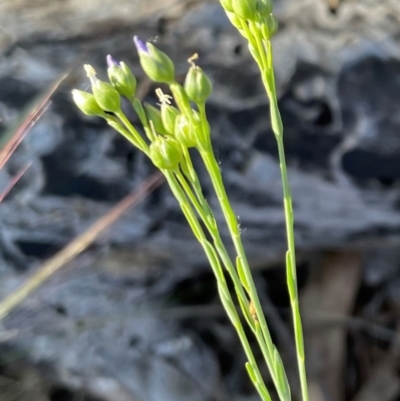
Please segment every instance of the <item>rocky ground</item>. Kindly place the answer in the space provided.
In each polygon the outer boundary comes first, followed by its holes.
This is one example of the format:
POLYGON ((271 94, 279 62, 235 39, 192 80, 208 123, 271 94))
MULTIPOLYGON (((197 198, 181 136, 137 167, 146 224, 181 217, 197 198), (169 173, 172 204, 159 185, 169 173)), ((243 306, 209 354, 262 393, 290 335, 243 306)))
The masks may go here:
MULTIPOLYGON (((240 35, 231 27, 217 1, 183 0, 46 1, 4 0, 0 4, 0 129, 4 136, 52 83, 66 74, 47 111, 30 132, 0 174, 0 189, 22 168, 30 163, 29 169, 0 206, 0 294, 3 299, 48 259, 131 192, 153 171, 153 166, 99 120, 84 117, 71 105, 70 88, 86 89, 88 85, 81 64, 90 63, 105 76, 105 56, 110 53, 130 64, 138 77, 140 97, 155 103, 154 85, 143 77, 132 42, 134 33, 152 40, 175 60, 179 77, 188 69, 187 58, 197 51, 200 65, 209 73, 216 87, 207 107, 217 153, 232 202, 240 220, 245 246, 254 270, 265 310, 278 345, 283 349, 291 378, 296 382, 283 264, 285 243, 279 170, 274 139, 270 130, 267 103, 256 68, 240 35)), ((312 400, 400 400, 398 366, 400 192, 400 3, 396 0, 277 0, 274 7, 281 26, 274 40, 277 78, 296 219, 301 295, 304 312, 312 400)), ((244 359, 237 340, 219 305, 211 272, 167 187, 163 185, 127 214, 83 254, 62 269, 3 321, 0 344, 0 399, 151 401, 255 399, 243 368, 244 359)), ((204 181, 211 204, 216 202, 204 181)))

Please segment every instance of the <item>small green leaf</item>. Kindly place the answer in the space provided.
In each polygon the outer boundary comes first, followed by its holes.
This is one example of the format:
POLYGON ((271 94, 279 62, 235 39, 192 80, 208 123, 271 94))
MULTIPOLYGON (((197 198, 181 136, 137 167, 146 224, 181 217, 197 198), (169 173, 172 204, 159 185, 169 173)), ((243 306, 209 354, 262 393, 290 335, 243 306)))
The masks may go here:
MULTIPOLYGON (((212 245, 207 241, 203 241, 202 244, 204 247, 207 255, 213 268, 213 269, 218 281, 225 282, 225 278, 217 255, 212 245)), ((225 293, 224 295, 229 298, 229 294, 225 293)))
POLYGON ((275 375, 277 382, 277 390, 279 394, 282 401, 290 401, 291 397, 290 388, 282 361, 278 351, 275 347, 274 350, 274 365, 275 375))
POLYGON ((234 326, 236 327, 240 324, 240 320, 237 312, 232 300, 230 296, 228 298, 227 294, 229 293, 227 289, 225 284, 221 283, 218 283, 218 289, 221 301, 225 309, 227 314, 231 321, 234 326))
POLYGON ((239 277, 241 282, 247 293, 250 293, 250 286, 247 280, 247 278, 245 274, 242 259, 241 257, 237 256, 236 260, 236 264, 239 277))
MULTIPOLYGON (((168 135, 168 134, 161 118, 161 114, 160 110, 150 104, 146 102, 144 104, 145 116, 140 112, 144 109, 141 107, 137 107, 134 103, 133 105, 135 110, 138 114, 140 113, 143 115, 138 115, 142 122, 142 118, 146 117, 145 121, 152 122, 154 130, 157 134, 168 135)), ((134 101, 138 100, 136 97, 134 101)), ((140 105, 142 104, 139 101, 140 105)), ((142 123, 144 126, 143 122, 142 123)))
POLYGON ((200 242, 202 241, 202 233, 198 230, 198 226, 193 219, 189 211, 189 207, 187 205, 183 204, 180 205, 184 213, 193 232, 197 240, 200 242))
POLYGON ((255 372, 252 366, 249 362, 246 362, 245 366, 251 381, 254 383, 257 383, 257 380, 255 372))

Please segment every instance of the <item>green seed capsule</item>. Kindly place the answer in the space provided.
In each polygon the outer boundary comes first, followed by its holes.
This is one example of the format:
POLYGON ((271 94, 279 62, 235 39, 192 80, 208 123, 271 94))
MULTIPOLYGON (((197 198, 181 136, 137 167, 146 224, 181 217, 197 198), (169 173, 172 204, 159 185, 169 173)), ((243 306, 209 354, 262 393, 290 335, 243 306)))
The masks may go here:
POLYGON ((178 141, 188 148, 195 147, 197 146, 196 135, 196 131, 195 127, 191 126, 185 115, 181 114, 176 117, 174 136, 176 139, 178 141))
POLYGON ((182 153, 180 145, 174 138, 170 137, 166 137, 158 136, 155 141, 151 143, 150 148, 150 157, 155 166, 161 169, 172 170, 178 167, 179 164, 182 159, 182 153))
POLYGON ((162 103, 161 106, 161 117, 164 127, 168 134, 173 135, 174 135, 175 125, 176 119, 180 113, 178 109, 171 105, 166 103, 162 103))
POLYGON ((210 80, 201 68, 193 65, 189 69, 188 73, 187 73, 184 85, 184 89, 189 99, 199 104, 204 104, 208 98, 211 94, 212 90, 212 84, 210 80))
POLYGON ((104 111, 98 104, 93 94, 75 89, 72 92, 72 96, 74 101, 77 106, 85 115, 92 116, 100 116, 104 117, 105 115, 104 111))

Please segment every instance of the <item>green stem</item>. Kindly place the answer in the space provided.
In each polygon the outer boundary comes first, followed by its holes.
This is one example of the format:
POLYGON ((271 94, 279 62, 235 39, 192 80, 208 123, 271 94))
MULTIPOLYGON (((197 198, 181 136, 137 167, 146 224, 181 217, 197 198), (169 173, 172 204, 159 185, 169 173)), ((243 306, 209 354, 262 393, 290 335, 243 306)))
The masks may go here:
POLYGON ((295 248, 294 225, 294 218, 291 193, 288 178, 283 139, 283 126, 281 117, 278 106, 276 91, 274 72, 272 67, 273 63, 272 45, 269 41, 267 44, 267 53, 270 67, 262 72, 265 77, 266 88, 270 101, 271 125, 277 141, 280 168, 283 187, 284 208, 288 249, 286 260, 286 267, 287 283, 291 306, 295 339, 297 360, 299 373, 302 397, 302 401, 309 401, 308 387, 307 383, 305 362, 304 341, 298 297, 295 248))
POLYGON ((196 211, 202 220, 213 240, 215 248, 216 249, 221 260, 226 268, 232 279, 238 299, 244 307, 243 313, 251 329, 255 332, 255 327, 250 312, 249 301, 240 282, 239 277, 228 253, 219 234, 219 231, 214 217, 210 211, 209 207, 205 199, 201 193, 194 194, 181 172, 177 174, 177 178, 183 189, 189 198, 196 211))
MULTIPOLYGON (((205 151, 200 148, 200 154, 211 179, 216 194, 227 224, 237 255, 242 266, 245 279, 250 298, 253 303, 260 327, 263 339, 260 344, 267 365, 281 400, 288 401, 288 393, 280 384, 277 376, 273 356, 273 351, 276 347, 273 343, 257 292, 241 239, 239 225, 235 214, 230 204, 229 199, 226 193, 219 166, 216 160, 211 146, 205 151)), ((198 105, 202 122, 206 121, 205 109, 204 105, 198 105)), ((207 125, 203 123, 203 130, 207 130, 207 125)))
POLYGON ((265 385, 250 345, 232 299, 225 279, 217 258, 213 253, 213 249, 207 239, 188 200, 184 190, 182 188, 172 172, 164 171, 163 172, 173 192, 181 207, 183 212, 189 223, 196 237, 202 246, 205 252, 216 277, 220 291, 220 295, 222 303, 236 330, 243 347, 251 368, 251 370, 254 374, 254 378, 250 377, 254 382, 254 384, 260 395, 263 401, 271 401, 269 393, 265 385))
POLYGON ((117 114, 117 116, 125 126, 134 139, 135 139, 136 143, 135 145, 148 156, 149 156, 149 148, 145 141, 143 139, 138 132, 133 126, 123 112, 121 110, 121 112, 117 114))
MULTIPOLYGON (((182 174, 178 172, 177 177, 183 189, 188 196, 193 205, 209 232, 213 239, 215 247, 233 282, 238 301, 247 322, 255 336, 262 352, 263 356, 266 361, 269 359, 271 365, 273 363, 272 358, 276 349, 274 346, 271 350, 271 345, 266 343, 265 339, 258 321, 254 319, 251 311, 249 302, 238 274, 221 239, 217 225, 206 201, 201 192, 197 195, 197 199, 182 174)), ((280 370, 281 375, 284 375, 284 385, 279 379, 276 364, 271 374, 278 393, 281 400, 287 401, 290 400, 290 392, 285 373, 280 370)), ((247 282, 245 288, 248 290, 247 280, 243 279, 247 282)))
MULTIPOLYGON (((248 324, 255 336, 262 352, 264 359, 272 364, 272 353, 269 349, 264 337, 257 323, 255 322, 250 310, 250 304, 240 280, 239 276, 232 262, 220 236, 218 228, 214 217, 202 193, 196 172, 193 170, 192 176, 197 182, 194 183, 194 187, 199 189, 195 196, 182 174, 178 172, 177 177, 182 187, 192 203, 193 206, 199 215, 214 241, 214 245, 233 282, 236 294, 244 315, 248 324)), ((287 389, 279 386, 278 381, 274 379, 274 383, 278 389, 278 393, 282 395, 282 400, 288 399, 283 396, 287 389)), ((277 376, 271 371, 271 377, 277 376)))

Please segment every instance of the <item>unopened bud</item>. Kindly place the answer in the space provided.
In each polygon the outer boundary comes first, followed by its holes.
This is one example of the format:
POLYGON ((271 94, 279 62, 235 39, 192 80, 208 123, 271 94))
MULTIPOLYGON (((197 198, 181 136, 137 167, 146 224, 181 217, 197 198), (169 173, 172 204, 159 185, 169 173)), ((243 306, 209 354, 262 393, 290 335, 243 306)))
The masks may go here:
POLYGON ((162 117, 163 124, 166 130, 170 135, 174 135, 175 125, 176 119, 180 113, 178 109, 171 105, 166 103, 162 103, 164 104, 161 104, 161 119, 162 117))
POLYGON ((175 79, 174 75, 175 71, 174 65, 171 59, 163 52, 159 50, 149 42, 145 43, 140 40, 136 35, 133 40, 138 51, 139 56, 141 65, 144 71, 150 79, 156 82, 169 84, 173 83, 175 79))
POLYGON ((185 79, 184 88, 188 98, 198 104, 204 104, 208 98, 211 94, 212 90, 212 84, 210 80, 201 68, 197 66, 192 65, 189 69, 185 79))
POLYGON ((233 11, 232 6, 232 0, 220 0, 220 2, 225 11, 231 12, 233 11))
POLYGON ((108 76, 111 83, 114 88, 123 96, 127 98, 132 101, 135 95, 136 88, 137 82, 135 77, 127 65, 123 62, 118 62, 112 58, 109 54, 107 57, 108 70, 108 76))
POLYGON ((258 19, 257 10, 257 0, 232 0, 232 4, 233 12, 239 16, 241 18, 246 20, 255 21, 258 19))
POLYGON ((226 14, 228 18, 234 27, 238 29, 242 34, 244 37, 243 30, 242 19, 236 14, 232 12, 226 12, 226 14))
POLYGON ((96 77, 96 73, 94 69, 89 65, 85 65, 84 67, 91 82, 93 94, 99 106, 105 111, 110 112, 117 113, 121 110, 120 103, 120 95, 116 89, 110 84, 100 80, 96 77))
POLYGON ((257 11, 262 15, 268 15, 272 13, 273 7, 272 0, 257 0, 257 11))
POLYGON ((72 92, 72 96, 74 101, 76 105, 85 115, 92 116, 105 116, 104 110, 100 107, 95 98, 93 94, 79 90, 75 89, 72 92))
POLYGON ((278 29, 278 22, 277 20, 272 13, 267 16, 266 16, 262 22, 261 30, 263 35, 264 39, 268 40, 275 34, 278 29))
POLYGON ((180 145, 173 137, 166 137, 158 136, 155 141, 151 143, 150 148, 150 157, 155 166, 161 169, 173 170, 173 169, 177 168, 179 164, 182 159, 182 153, 180 145))

